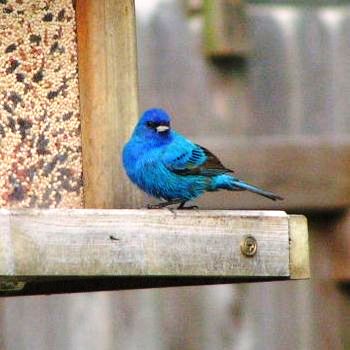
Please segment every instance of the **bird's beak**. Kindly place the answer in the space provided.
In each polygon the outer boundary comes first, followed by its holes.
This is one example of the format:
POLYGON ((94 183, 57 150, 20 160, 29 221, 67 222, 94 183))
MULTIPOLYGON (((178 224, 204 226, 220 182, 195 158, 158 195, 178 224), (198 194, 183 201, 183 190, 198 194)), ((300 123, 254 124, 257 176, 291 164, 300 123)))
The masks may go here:
POLYGON ((159 133, 165 132, 165 131, 169 130, 169 126, 165 125, 160 125, 156 127, 156 131, 159 133))

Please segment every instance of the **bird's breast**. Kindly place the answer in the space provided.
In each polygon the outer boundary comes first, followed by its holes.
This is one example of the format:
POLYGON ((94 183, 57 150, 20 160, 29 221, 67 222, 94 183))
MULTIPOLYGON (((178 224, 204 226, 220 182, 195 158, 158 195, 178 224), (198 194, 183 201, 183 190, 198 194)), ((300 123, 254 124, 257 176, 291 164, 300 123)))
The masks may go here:
POLYGON ((126 146, 123 155, 124 166, 128 175, 132 182, 136 184, 141 190, 154 197, 168 200, 175 199, 181 199, 188 200, 196 197, 203 193, 208 186, 208 178, 201 176, 181 176, 169 170, 164 164, 162 160, 163 154, 161 149, 144 149, 133 146, 131 147, 126 146))

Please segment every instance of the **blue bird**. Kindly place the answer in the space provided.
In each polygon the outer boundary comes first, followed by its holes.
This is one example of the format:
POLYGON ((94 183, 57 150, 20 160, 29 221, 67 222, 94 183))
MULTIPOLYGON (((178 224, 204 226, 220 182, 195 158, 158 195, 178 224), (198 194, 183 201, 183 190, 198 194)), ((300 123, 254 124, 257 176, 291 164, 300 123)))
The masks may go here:
POLYGON ((282 197, 249 184, 234 176, 233 171, 225 167, 215 155, 205 148, 192 142, 179 133, 171 129, 170 123, 171 118, 163 109, 150 109, 145 111, 136 126, 130 139, 123 148, 123 164, 127 174, 131 181, 148 194, 164 201, 158 204, 149 206, 149 208, 160 208, 179 203, 178 209, 193 208, 184 206, 186 202, 197 198, 208 191, 217 191, 221 189, 236 191, 247 190, 273 200, 282 200, 282 197))

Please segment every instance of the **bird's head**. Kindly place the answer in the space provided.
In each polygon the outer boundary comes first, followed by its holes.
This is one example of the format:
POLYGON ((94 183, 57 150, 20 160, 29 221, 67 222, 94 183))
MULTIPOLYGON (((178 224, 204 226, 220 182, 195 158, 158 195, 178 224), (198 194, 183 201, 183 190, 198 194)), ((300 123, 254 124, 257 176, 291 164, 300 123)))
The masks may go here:
POLYGON ((155 108, 151 109, 145 111, 141 117, 135 129, 135 134, 140 137, 149 139, 153 139, 156 141, 164 141, 168 139, 170 135, 170 123, 171 119, 169 115, 162 109, 155 108))

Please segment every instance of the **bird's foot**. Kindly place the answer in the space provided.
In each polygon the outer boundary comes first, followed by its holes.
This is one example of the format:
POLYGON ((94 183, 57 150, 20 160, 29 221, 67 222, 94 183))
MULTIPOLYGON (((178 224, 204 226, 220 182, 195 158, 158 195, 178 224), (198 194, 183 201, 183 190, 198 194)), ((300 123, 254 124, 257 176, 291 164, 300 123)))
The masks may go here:
MULTIPOLYGON (((147 209, 159 209, 166 208, 170 210, 172 212, 174 212, 175 209, 172 208, 167 208, 171 205, 174 205, 179 203, 179 201, 175 201, 175 200, 173 201, 163 202, 155 204, 149 204, 147 205, 147 209)), ((180 202, 180 204, 176 209, 181 210, 195 210, 199 209, 199 207, 195 205, 191 206, 185 206, 185 203, 187 202, 180 202)))
POLYGON ((189 206, 178 208, 176 209, 183 210, 198 210, 199 208, 198 206, 194 205, 193 206, 189 206))
POLYGON ((199 207, 195 205, 191 206, 185 206, 185 203, 187 202, 182 202, 177 209, 182 210, 198 210, 199 208, 199 207))
POLYGON ((163 202, 155 204, 149 204, 147 205, 147 209, 160 209, 165 208, 169 206, 174 204, 178 204, 180 202, 178 201, 169 201, 167 202, 163 202))

